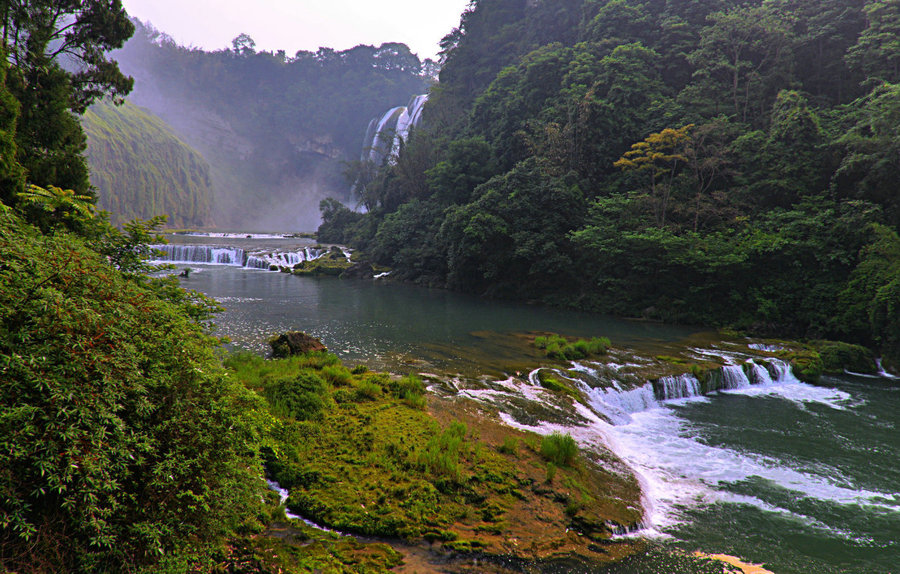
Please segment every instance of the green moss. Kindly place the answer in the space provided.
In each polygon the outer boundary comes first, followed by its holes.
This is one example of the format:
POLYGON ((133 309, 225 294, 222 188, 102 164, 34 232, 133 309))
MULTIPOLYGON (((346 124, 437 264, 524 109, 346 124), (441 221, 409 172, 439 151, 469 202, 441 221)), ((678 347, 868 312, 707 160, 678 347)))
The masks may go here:
POLYGON ((801 348, 799 349, 787 349, 774 353, 780 358, 789 362, 796 377, 805 382, 813 383, 817 382, 825 370, 825 366, 819 353, 810 348, 801 348))
POLYGON ((824 371, 830 373, 838 374, 847 371, 869 374, 877 374, 877 367, 872 352, 863 346, 834 341, 815 341, 810 343, 820 355, 824 371))

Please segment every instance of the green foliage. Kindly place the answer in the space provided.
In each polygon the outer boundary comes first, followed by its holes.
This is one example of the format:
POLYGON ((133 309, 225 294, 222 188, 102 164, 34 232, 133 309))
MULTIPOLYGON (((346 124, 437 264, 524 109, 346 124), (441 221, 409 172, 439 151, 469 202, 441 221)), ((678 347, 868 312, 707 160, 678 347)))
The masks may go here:
POLYGON ((193 304, 188 296, 171 292, 169 282, 123 275, 74 236, 61 231, 46 237, 13 216, 0 219, 0 432, 0 504, 5 528, 0 533, 0 563, 14 571, 45 572, 119 572, 155 563, 164 553, 177 553, 187 545, 203 548, 239 526, 259 505, 261 486, 257 453, 265 423, 258 398, 225 376, 214 351, 219 342, 205 334, 205 328, 186 313, 193 304))
MULTIPOLYGON (((861 264, 883 245, 866 230, 873 224, 900 226, 900 203, 896 189, 898 103, 896 79, 895 3, 883 1, 710 2, 668 3, 662 8, 631 0, 559 2, 549 5, 498 0, 475 3, 445 41, 440 85, 433 89, 423 124, 396 165, 375 176, 379 199, 345 237, 404 279, 496 297, 543 302, 636 317, 738 328, 753 333, 812 338, 838 338, 885 348, 893 315, 890 270, 851 298, 850 282, 861 286, 876 267, 861 264)), ((569 358, 583 352, 561 343, 550 349, 555 357, 569 358)))
POLYGON ((540 448, 540 453, 543 458, 559 467, 569 467, 573 465, 578 454, 578 447, 571 435, 555 432, 542 438, 540 448))
POLYGON ((306 372, 292 379, 282 380, 277 380, 267 383, 263 388, 263 394, 268 401, 274 413, 282 417, 291 417, 297 420, 316 420, 320 419, 324 410, 328 407, 329 389, 328 385, 318 374, 306 372))
POLYGON ((98 206, 110 212, 112 223, 118 225, 135 218, 144 219, 163 214, 167 214, 170 225, 179 228, 203 227, 211 222, 212 187, 209 165, 199 153, 180 140, 164 122, 147 111, 127 102, 117 107, 106 101, 101 101, 89 108, 81 120, 87 139, 87 153, 91 171, 91 182, 97 189, 99 197, 98 206))
POLYGON ((605 354, 611 344, 610 340, 605 337, 594 337, 589 340, 581 339, 571 342, 556 334, 546 336, 539 336, 535 338, 534 345, 545 352, 546 356, 558 360, 578 360, 587 358, 591 356, 605 354))
POLYGON ((322 222, 318 229, 317 237, 319 241, 327 243, 337 243, 342 244, 347 242, 348 238, 348 228, 351 227, 362 218, 362 214, 358 213, 352 211, 335 199, 328 198, 321 201, 319 206, 322 218, 322 222))
POLYGON ((846 371, 869 374, 875 374, 877 370, 871 351, 863 346, 833 341, 816 341, 811 344, 820 355, 825 372, 840 374, 846 371))

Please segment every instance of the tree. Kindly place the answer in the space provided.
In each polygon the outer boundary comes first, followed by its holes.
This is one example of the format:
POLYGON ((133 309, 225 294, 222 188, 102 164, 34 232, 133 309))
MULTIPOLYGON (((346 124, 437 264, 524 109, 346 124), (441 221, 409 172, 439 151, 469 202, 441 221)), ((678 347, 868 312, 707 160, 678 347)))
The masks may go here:
POLYGON ((67 69, 75 69, 67 75, 72 90, 70 108, 77 113, 82 113, 91 102, 104 94, 123 98, 132 88, 133 80, 122 74, 117 63, 106 56, 109 51, 121 47, 134 31, 134 27, 122 5, 121 0, 4 0, 0 5, 4 42, 9 48, 9 61, 29 79, 29 87, 38 88, 41 77, 39 69, 65 60, 67 69))
POLYGON ((694 209, 693 232, 698 232, 700 225, 701 201, 720 178, 726 177, 731 174, 729 140, 733 136, 731 127, 726 119, 716 118, 689 131, 690 138, 684 144, 683 153, 688 168, 692 174, 696 191, 694 209))
POLYGON ((6 74, 8 65, 3 53, 3 47, 0 45, 0 208, 5 204, 11 204, 13 198, 24 189, 24 171, 17 159, 17 150, 14 136, 19 112, 19 104, 6 88, 6 74))
POLYGON ((70 75, 55 63, 50 62, 44 67, 14 70, 7 79, 7 85, 21 105, 21 114, 16 128, 17 159, 26 170, 28 182, 43 187, 54 186, 75 191, 78 195, 95 197, 89 181, 89 171, 84 153, 86 149, 86 138, 78 120, 71 110, 73 94, 70 75))
POLYGON ((241 33, 232 40, 232 50, 236 55, 249 56, 256 53, 255 49, 256 43, 247 33, 241 33))
POLYGON ((8 61, 12 64, 5 84, 22 106, 16 132, 18 160, 26 170, 29 182, 44 187, 52 185, 74 190, 79 195, 91 195, 87 166, 83 157, 85 139, 77 120, 71 113, 81 114, 92 101, 105 94, 120 99, 132 89, 133 81, 122 74, 116 62, 107 58, 108 51, 120 47, 135 30, 119 0, 5 0, 0 5, 0 15, 4 41, 9 47, 8 61))
POLYGON ((737 8, 709 15, 710 25, 702 29, 699 45, 689 56, 689 61, 696 67, 693 89, 689 92, 696 105, 711 97, 715 115, 729 110, 737 121, 757 124, 765 120, 764 114, 780 89, 787 87, 792 77, 791 43, 788 23, 782 15, 777 13, 766 5, 737 8))
POLYGON ((862 70, 868 77, 894 83, 900 82, 900 0, 869 0, 864 9, 867 20, 867 27, 861 34, 856 44, 848 50, 846 57, 847 63, 854 69, 862 70))
POLYGON ((887 221, 895 227, 900 226, 900 197, 897 193, 896 183, 900 178, 900 136, 896 127, 900 124, 900 84, 884 84, 874 88, 870 94, 854 103, 846 117, 849 122, 844 133, 836 140, 835 145, 842 157, 840 164, 832 178, 832 187, 840 197, 862 199, 878 203, 884 207, 887 221))
POLYGON ((654 214, 656 225, 661 228, 666 227, 666 214, 675 177, 682 166, 688 161, 684 154, 684 148, 690 138, 689 133, 694 126, 690 124, 678 129, 667 128, 660 132, 651 134, 645 140, 632 144, 632 148, 613 164, 625 171, 634 173, 643 180, 650 199, 654 214))

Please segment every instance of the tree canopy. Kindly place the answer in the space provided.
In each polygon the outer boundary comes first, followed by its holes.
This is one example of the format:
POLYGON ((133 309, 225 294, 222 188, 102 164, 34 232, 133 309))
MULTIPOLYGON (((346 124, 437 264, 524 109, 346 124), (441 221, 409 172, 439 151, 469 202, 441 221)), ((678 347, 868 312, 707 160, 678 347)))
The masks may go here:
MULTIPOLYGON (((403 278, 489 295, 542 301, 625 315, 737 327, 760 333, 807 337, 850 336, 840 323, 851 320, 839 310, 848 282, 872 279, 862 309, 890 290, 893 275, 871 274, 867 261, 890 256, 882 233, 897 233, 899 222, 896 190, 897 78, 896 1, 779 0, 676 2, 625 0, 590 0, 555 3, 518 0, 475 0, 464 13, 459 27, 444 39, 440 78, 424 111, 424 120, 395 164, 367 179, 363 195, 374 199, 366 216, 348 222, 344 236, 403 278), (406 187, 400 181, 417 180, 417 169, 426 175, 424 186, 406 187)), ((881 345, 886 353, 899 354, 870 320, 858 315, 852 337, 859 343, 881 345)), ((869 307, 893 326, 899 318, 869 307)))

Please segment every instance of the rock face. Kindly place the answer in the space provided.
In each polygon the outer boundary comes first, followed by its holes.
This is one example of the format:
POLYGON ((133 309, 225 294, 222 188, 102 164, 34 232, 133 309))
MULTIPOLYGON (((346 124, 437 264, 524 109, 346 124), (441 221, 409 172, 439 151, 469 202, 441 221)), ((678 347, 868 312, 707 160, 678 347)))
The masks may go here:
POLYGON ((270 339, 269 343, 272 348, 272 358, 285 358, 291 356, 321 351, 327 351, 327 348, 318 339, 299 331, 287 332, 270 339))

